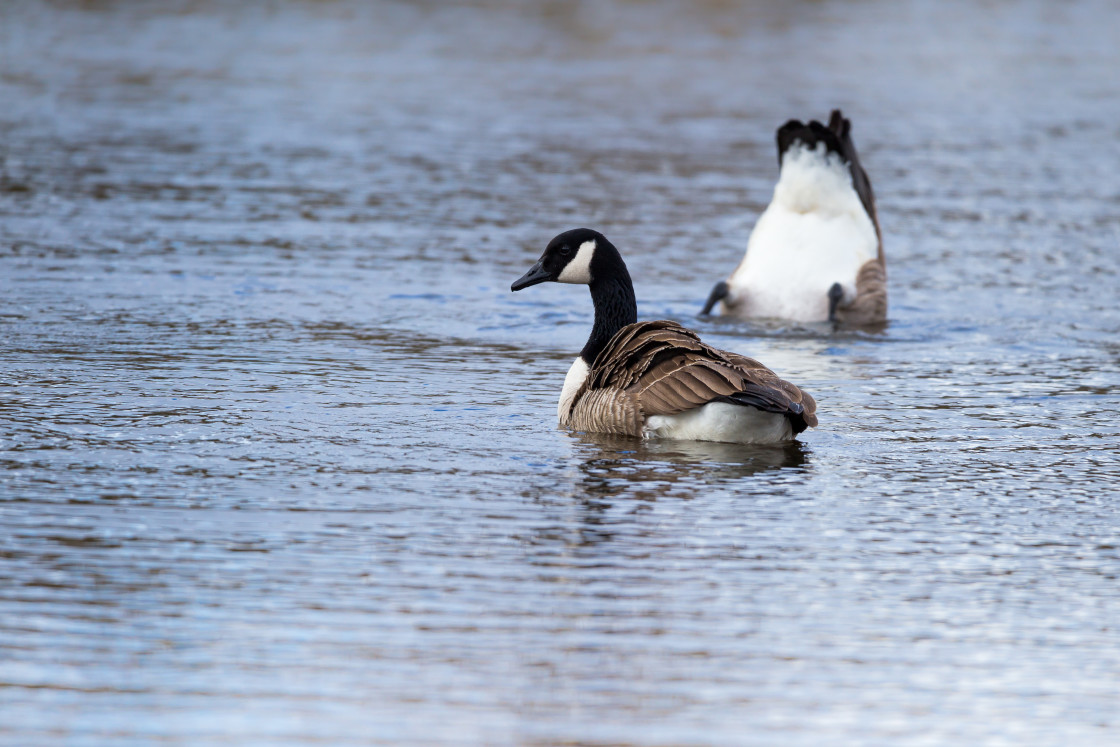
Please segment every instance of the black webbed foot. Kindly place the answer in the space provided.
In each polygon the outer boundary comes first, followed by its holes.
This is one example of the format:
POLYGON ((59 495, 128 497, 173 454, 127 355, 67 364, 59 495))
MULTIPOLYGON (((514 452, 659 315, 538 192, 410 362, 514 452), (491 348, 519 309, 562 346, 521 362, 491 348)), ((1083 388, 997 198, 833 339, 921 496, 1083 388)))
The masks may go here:
POLYGON ((708 315, 715 304, 727 297, 729 290, 728 284, 724 281, 720 281, 715 285, 708 298, 703 308, 700 313, 702 315, 708 315))
POLYGON ((830 288, 827 294, 829 301, 828 321, 832 322, 836 322, 836 311, 843 296, 843 287, 838 283, 834 283, 830 288))

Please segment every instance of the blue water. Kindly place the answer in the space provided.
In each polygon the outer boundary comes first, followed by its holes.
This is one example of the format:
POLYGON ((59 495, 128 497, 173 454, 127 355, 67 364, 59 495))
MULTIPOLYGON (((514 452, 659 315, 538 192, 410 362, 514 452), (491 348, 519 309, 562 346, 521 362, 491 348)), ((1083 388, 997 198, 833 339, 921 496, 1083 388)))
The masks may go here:
POLYGON ((1120 742, 1120 455, 1120 179, 1120 9, 1104 2, 949 4, 931 2, 529 3, 483 0, 466 5, 378 2, 5 4, 0 14, 0 743, 16 745, 657 744, 1106 745, 1120 742), (622 251, 636 283, 641 318, 678 318, 716 345, 754 356, 817 397, 821 425, 785 449, 603 439, 555 430, 555 406, 564 374, 588 334, 592 306, 584 288, 549 285, 514 295, 508 290, 556 232, 582 224, 603 230, 622 251), (879 334, 695 318, 710 286, 733 270, 777 176, 772 132, 787 118, 822 117, 843 106, 878 196, 890 281, 890 325, 879 334))

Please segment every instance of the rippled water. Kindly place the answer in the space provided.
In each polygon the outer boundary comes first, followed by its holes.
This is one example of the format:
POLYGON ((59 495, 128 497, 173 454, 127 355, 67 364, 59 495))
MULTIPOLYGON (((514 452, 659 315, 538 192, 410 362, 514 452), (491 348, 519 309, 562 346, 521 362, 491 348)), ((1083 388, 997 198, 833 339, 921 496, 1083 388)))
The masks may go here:
POLYGON ((1111 4, 869 2, 533 3, 483 0, 451 9, 438 3, 4 4, 0 27, 0 742, 50 744, 1114 744, 1120 741, 1120 456, 1120 285, 1120 8, 1111 4), (604 230, 628 257, 643 318, 678 318, 718 345, 756 356, 818 398, 821 424, 788 449, 603 440, 554 430, 555 403, 566 368, 588 334, 592 306, 584 288, 545 286, 514 296, 507 290, 555 233, 583 224, 604 230), (881 335, 694 318, 712 283, 733 268, 776 177, 772 130, 788 117, 822 116, 843 106, 878 194, 890 270, 891 324, 881 335))

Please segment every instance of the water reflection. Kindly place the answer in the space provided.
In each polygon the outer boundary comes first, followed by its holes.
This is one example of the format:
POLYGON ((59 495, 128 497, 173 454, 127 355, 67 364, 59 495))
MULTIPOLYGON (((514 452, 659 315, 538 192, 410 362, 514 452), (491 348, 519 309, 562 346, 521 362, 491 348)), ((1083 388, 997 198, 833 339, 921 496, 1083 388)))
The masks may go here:
POLYGON ((577 433, 570 436, 581 446, 577 451, 580 476, 575 485, 589 500, 625 495, 628 500, 656 500, 661 497, 688 498, 696 493, 730 485, 740 480, 783 470, 808 471, 810 447, 798 441, 772 445, 751 445, 692 441, 627 439, 595 434, 577 433))
POLYGON ((697 315, 692 324, 708 326, 722 334, 731 334, 747 338, 755 338, 776 337, 784 339, 819 339, 852 341, 885 340, 890 327, 890 320, 880 323, 860 325, 846 325, 829 322, 794 322, 778 319, 741 319, 731 316, 697 315))

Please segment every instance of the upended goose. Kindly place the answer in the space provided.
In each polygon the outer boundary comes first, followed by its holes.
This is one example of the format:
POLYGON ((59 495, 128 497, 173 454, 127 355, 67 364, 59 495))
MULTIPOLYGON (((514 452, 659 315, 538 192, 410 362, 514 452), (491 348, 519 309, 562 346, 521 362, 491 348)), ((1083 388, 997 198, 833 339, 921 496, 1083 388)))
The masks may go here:
POLYGON ((538 262, 510 287, 513 292, 547 281, 589 285, 596 315, 591 335, 566 376, 558 406, 559 425, 581 431, 631 436, 746 443, 773 443, 788 440, 817 423, 815 399, 753 359, 704 345, 695 333, 670 320, 637 322, 636 302, 631 279, 619 252, 601 233, 583 228, 563 232, 551 241, 538 262))
POLYGON ((750 236, 744 258, 729 279, 716 285, 701 313, 706 314, 719 302, 722 313, 743 318, 779 318, 804 322, 831 321, 859 325, 885 322, 887 310, 886 267, 873 192, 851 138, 851 122, 838 110, 832 110, 827 127, 814 119, 807 124, 792 119, 777 130, 780 175, 770 204, 758 220, 750 236))

